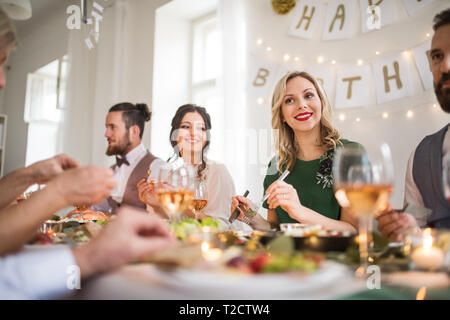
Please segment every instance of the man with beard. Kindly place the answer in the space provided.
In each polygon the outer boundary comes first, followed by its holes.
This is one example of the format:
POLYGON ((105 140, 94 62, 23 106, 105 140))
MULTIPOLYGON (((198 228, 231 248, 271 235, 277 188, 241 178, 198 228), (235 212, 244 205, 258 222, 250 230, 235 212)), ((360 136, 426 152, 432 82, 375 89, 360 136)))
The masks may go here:
MULTIPOLYGON (((405 194, 405 203, 418 205, 432 210, 431 214, 425 217, 414 216, 405 212, 399 213, 389 213, 382 215, 378 218, 378 229, 385 236, 394 241, 402 241, 404 231, 411 228, 419 227, 450 228, 450 206, 445 198, 442 185, 443 159, 450 150, 450 133, 448 124, 439 131, 423 139, 412 154, 409 160, 406 173, 405 194)), ((430 65, 433 76, 435 92, 443 112, 450 113, 450 8, 436 15, 434 19, 434 34, 429 55, 430 65)))
POLYGON ((108 147, 106 151, 106 155, 111 156, 116 156, 116 164, 112 166, 114 173, 114 177, 117 183, 117 187, 111 192, 111 196, 101 204, 92 208, 96 210, 116 212, 114 211, 122 205, 128 205, 145 209, 146 205, 139 200, 137 185, 140 180, 148 176, 148 170, 150 170, 150 177, 155 178, 159 169, 165 162, 151 154, 144 146, 141 142, 143 134, 145 122, 150 120, 151 116, 151 112, 146 104, 134 104, 127 102, 117 104, 110 108, 105 123, 106 129, 105 136, 108 142, 108 147))

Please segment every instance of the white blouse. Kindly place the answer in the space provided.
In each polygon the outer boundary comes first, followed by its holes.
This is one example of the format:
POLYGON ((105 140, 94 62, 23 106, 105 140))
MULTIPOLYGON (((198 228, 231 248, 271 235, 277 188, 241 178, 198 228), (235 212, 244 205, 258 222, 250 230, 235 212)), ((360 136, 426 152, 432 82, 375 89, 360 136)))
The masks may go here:
POLYGON ((233 179, 224 164, 212 160, 208 160, 203 174, 206 178, 206 183, 208 198, 208 203, 203 212, 206 215, 219 219, 224 227, 228 229, 241 230, 247 231, 252 229, 249 226, 236 219, 231 225, 229 221, 231 205, 231 198, 236 195, 233 179))

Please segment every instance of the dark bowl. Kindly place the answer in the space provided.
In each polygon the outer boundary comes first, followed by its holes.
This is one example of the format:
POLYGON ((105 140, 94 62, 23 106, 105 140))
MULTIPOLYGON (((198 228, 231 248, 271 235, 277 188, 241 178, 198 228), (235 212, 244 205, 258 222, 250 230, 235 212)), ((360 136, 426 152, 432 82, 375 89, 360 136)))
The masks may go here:
MULTIPOLYGON (((321 236, 311 235, 313 236, 299 237, 289 237, 294 240, 294 244, 295 250, 306 250, 322 252, 344 252, 352 245, 357 246, 356 235, 335 237, 331 236, 321 236)), ((257 235, 261 244, 266 245, 276 238, 280 236, 285 235, 281 232, 276 232, 271 231, 267 232, 258 232, 257 235)))

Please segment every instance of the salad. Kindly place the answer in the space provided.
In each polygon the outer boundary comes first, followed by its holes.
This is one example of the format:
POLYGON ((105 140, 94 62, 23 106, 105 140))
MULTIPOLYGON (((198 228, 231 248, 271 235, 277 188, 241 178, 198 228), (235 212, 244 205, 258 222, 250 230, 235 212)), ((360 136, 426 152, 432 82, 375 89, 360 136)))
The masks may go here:
POLYGON ((188 239, 189 235, 199 233, 203 227, 208 227, 212 229, 211 231, 215 231, 221 229, 221 222, 215 218, 207 217, 201 220, 198 220, 194 218, 183 218, 181 221, 173 223, 170 226, 174 233, 178 239, 183 241, 188 239))

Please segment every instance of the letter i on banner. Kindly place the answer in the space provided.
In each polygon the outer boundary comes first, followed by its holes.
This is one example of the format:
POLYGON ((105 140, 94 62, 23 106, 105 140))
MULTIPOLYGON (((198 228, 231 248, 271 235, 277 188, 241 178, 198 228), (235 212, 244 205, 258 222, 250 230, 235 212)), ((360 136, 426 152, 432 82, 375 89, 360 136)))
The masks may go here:
POLYGON ((329 1, 327 9, 325 26, 323 32, 323 40, 329 40, 344 39, 351 38, 356 32, 355 26, 356 2, 352 0, 335 0, 333 1, 329 1))
POLYGON ((395 11, 395 1, 389 0, 360 0, 360 6, 361 22, 362 32, 365 33, 375 30, 377 30, 384 26, 392 24, 394 19, 393 14, 395 11))
POLYGON ((307 39, 317 39, 320 35, 320 22, 322 18, 325 13, 325 4, 321 4, 316 1, 310 0, 300 0, 297 4, 294 10, 294 17, 291 24, 288 34, 297 37, 307 39))
POLYGON ((408 67, 405 57, 402 53, 397 53, 389 56, 374 60, 372 63, 374 76, 376 84, 377 102, 379 104, 411 95, 411 90, 409 78, 408 67))

